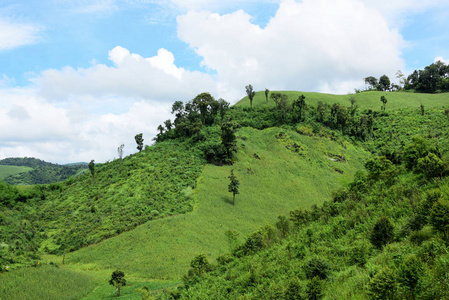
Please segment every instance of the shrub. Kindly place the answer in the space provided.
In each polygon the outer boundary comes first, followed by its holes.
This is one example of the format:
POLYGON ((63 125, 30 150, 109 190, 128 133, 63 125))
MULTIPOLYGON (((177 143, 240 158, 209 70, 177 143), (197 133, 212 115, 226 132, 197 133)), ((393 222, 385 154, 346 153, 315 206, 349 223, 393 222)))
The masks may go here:
POLYGON ((381 249, 387 244, 393 241, 394 235, 393 231, 394 227, 390 221, 387 217, 381 217, 375 224, 370 236, 370 241, 376 248, 381 249))
POLYGON ((385 267, 377 273, 371 280, 369 284, 369 289, 368 294, 370 297, 370 299, 392 299, 395 294, 396 287, 394 275, 393 271, 387 267, 385 267))
POLYGON ((318 257, 310 259, 303 267, 307 278, 308 279, 314 279, 312 278, 317 277, 320 279, 327 279, 330 271, 330 267, 326 260, 319 257, 318 257))

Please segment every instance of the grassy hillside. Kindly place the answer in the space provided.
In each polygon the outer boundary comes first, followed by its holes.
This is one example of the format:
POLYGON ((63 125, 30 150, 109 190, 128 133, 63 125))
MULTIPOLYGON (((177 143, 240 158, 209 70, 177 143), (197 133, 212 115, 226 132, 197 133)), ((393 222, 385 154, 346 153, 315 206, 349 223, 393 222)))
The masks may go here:
POLYGON ((231 230, 238 232, 242 238, 266 223, 275 221, 277 216, 297 207, 307 208, 314 204, 318 205, 330 197, 332 191, 351 180, 354 173, 361 168, 367 156, 366 152, 346 142, 342 145, 333 141, 304 136, 292 131, 278 128, 272 128, 261 131, 243 127, 239 132, 239 151, 234 165, 219 167, 208 164, 199 179, 195 194, 196 202, 193 212, 186 214, 149 222, 129 232, 67 255, 67 260, 71 263, 90 265, 94 268, 118 268, 140 277, 171 279, 180 278, 188 268, 191 257, 203 252, 213 259, 227 248, 225 232, 231 230), (236 206, 232 207, 232 194, 227 192, 228 178, 231 169, 234 169, 241 183, 241 187, 236 206), (293 142, 300 144, 305 150, 301 153, 295 153, 284 146, 293 142), (345 157, 345 162, 334 162, 331 155, 345 157), (281 139, 275 138, 281 132, 290 138, 281 139))
POLYGON ((10 176, 13 176, 17 174, 29 172, 29 171, 33 170, 32 168, 23 166, 18 166, 4 165, 0 165, 0 180, 4 180, 6 178, 10 176))
MULTIPOLYGON (((369 247, 366 253, 367 234, 380 215, 387 214, 395 223, 398 243, 406 243, 409 232, 404 226, 428 191, 438 186, 443 195, 447 195, 447 182, 438 183, 438 176, 442 178, 447 161, 449 123, 442 107, 447 100, 447 94, 429 96, 422 116, 415 94, 397 93, 397 107, 393 103, 394 93, 387 94, 388 101, 385 112, 380 112, 380 92, 355 94, 360 110, 350 108, 349 96, 342 96, 305 93, 307 108, 302 118, 292 109, 281 115, 271 102, 265 109, 265 95, 257 93, 253 113, 248 109, 249 103, 244 99, 226 113, 225 118, 203 115, 194 110, 178 121, 178 127, 158 136, 158 143, 135 155, 96 167, 95 185, 90 173, 39 189, 28 188, 20 191, 0 186, 11 197, 0 197, 5 204, 0 212, 2 265, 23 259, 36 263, 40 254, 44 265, 56 263, 68 273, 47 273, 45 280, 66 281, 72 273, 88 277, 89 283, 80 288, 79 294, 87 295, 88 299, 105 299, 112 296, 108 280, 112 271, 119 269, 125 272, 130 284, 124 291, 129 299, 139 299, 145 285, 153 296, 163 288, 179 285, 181 277, 187 274, 192 259, 202 252, 211 263, 222 255, 214 272, 195 287, 188 277, 184 282, 193 287, 183 296, 203 299, 222 294, 222 299, 246 294, 248 298, 262 297, 269 292, 281 299, 290 283, 285 278, 297 277, 303 294, 311 279, 306 276, 304 264, 313 257, 325 254, 329 257, 332 283, 323 288, 327 296, 336 289, 336 299, 352 297, 346 291, 356 289, 357 298, 367 297, 365 288, 371 279, 399 250, 411 254, 399 247, 380 255, 369 247), (224 123, 230 120, 243 126, 237 132, 237 152, 231 165, 204 164, 204 158, 218 164, 223 156, 222 144, 224 123), (307 223, 286 239, 276 223, 295 209, 307 210, 307 223), (360 249, 371 261, 374 267, 346 268, 352 252, 360 249), (236 195, 236 206, 232 206, 232 194, 227 191, 231 169, 240 181, 240 194, 236 195), (386 156, 371 163, 371 176, 359 172, 372 154, 386 156), (317 106, 318 100, 328 104, 321 119, 317 106), (65 254, 65 265, 62 265, 62 252, 86 247, 65 254), (334 113, 332 105, 335 101, 343 104, 334 113), (272 278, 259 283, 254 279, 260 277, 272 278), (371 105, 374 112, 360 112, 371 105), (414 147, 421 149, 418 154, 409 151, 414 147), (233 252, 235 257, 228 261, 228 252, 233 252), (261 248, 253 252, 259 240, 261 248), (233 282, 231 288, 222 282, 233 282), (424 173, 418 170, 437 170, 424 173), (430 175, 435 181, 426 181, 430 175)), ((34 273, 25 273, 19 278, 11 272, 0 274, 0 280, 9 280, 19 285, 34 273)), ((290 100, 295 100, 302 92, 287 92, 290 100)), ((0 291, 0 298, 8 296, 0 291)), ((70 299, 69 295, 59 297, 70 299)))
MULTIPOLYGON (((353 97, 357 101, 356 104, 362 109, 380 110, 382 103, 379 98, 384 95, 388 101, 386 105, 386 110, 388 111, 403 108, 416 108, 418 111, 422 103, 426 107, 436 107, 440 108, 444 107, 449 108, 449 93, 429 94, 416 93, 398 92, 388 92, 370 91, 349 95, 337 95, 312 92, 288 91, 280 91, 287 95, 290 101, 297 99, 300 95, 304 95, 306 98, 306 103, 316 106, 319 100, 326 104, 332 105, 334 103, 338 103, 345 106, 350 106, 350 98, 353 97)), ((264 107, 274 107, 274 101, 268 97, 268 104, 266 100, 264 91, 258 91, 253 100, 253 107, 261 108, 264 107)), ((234 105, 236 106, 249 107, 250 103, 248 97, 245 97, 234 105)), ((277 91, 270 91, 270 94, 277 91)))

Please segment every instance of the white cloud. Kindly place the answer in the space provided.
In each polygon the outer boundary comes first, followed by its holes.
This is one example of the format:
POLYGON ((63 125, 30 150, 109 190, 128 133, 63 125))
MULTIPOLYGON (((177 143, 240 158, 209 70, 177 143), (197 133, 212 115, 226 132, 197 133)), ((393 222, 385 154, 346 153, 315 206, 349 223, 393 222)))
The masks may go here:
POLYGON ((42 30, 41 26, 36 25, 13 22, 0 18, 0 50, 7 50, 22 46, 36 43, 42 30))
POLYGON ((388 23, 377 10, 370 9, 358 0, 305 0, 301 2, 287 0, 282 2, 276 14, 263 29, 251 23, 251 16, 242 11, 238 11, 231 14, 223 15, 206 12, 190 12, 178 18, 178 36, 197 52, 203 59, 203 65, 217 72, 218 81, 227 89, 243 88, 246 84, 251 83, 258 89, 268 88, 347 93, 347 86, 358 80, 362 86, 361 78, 371 75, 393 74, 404 65, 400 55, 404 43, 398 31, 389 28, 388 23))
POLYGON ((440 56, 438 58, 437 56, 434 60, 434 62, 436 62, 440 61, 447 65, 449 64, 449 59, 446 59, 440 56))
POLYGON ((131 54, 127 49, 117 46, 109 52, 109 59, 113 62, 114 66, 100 64, 85 68, 75 69, 71 67, 67 67, 60 70, 47 70, 32 80, 41 88, 40 93, 43 98, 64 101, 81 97, 107 98, 114 97, 120 97, 136 99, 156 99, 160 101, 166 101, 173 102, 177 100, 188 100, 201 92, 208 91, 212 93, 216 92, 216 84, 211 76, 197 71, 187 71, 174 65, 174 57, 172 53, 164 49, 158 50, 158 55, 148 58, 144 58, 137 54, 131 54))
POLYGON ((2 89, 0 93, 2 104, 0 108, 0 159, 7 157, 19 157, 23 156, 36 157, 52 162, 65 163, 80 161, 87 162, 94 158, 97 162, 103 162, 117 157, 117 147, 125 143, 125 154, 137 152, 134 139, 135 134, 144 133, 145 144, 152 144, 151 138, 155 136, 157 126, 170 117, 170 104, 158 103, 154 101, 136 101, 122 114, 103 113, 94 113, 87 110, 79 104, 75 104, 62 108, 35 95, 35 91, 24 89, 2 89))

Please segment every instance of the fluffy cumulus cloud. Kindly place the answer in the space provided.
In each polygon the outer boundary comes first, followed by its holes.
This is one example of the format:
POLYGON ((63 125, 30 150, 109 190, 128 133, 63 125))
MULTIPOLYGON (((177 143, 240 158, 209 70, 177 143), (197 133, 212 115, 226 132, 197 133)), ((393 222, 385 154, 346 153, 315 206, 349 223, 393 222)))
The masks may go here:
POLYGON ((0 158, 25 156, 32 157, 37 157, 51 162, 66 163, 78 161, 89 161, 93 159, 102 162, 112 159, 118 156, 116 148, 121 144, 125 144, 125 154, 136 153, 134 137, 137 133, 144 133, 145 144, 152 144, 151 138, 156 135, 156 126, 166 120, 170 109, 170 105, 151 101, 141 101, 133 102, 125 112, 118 114, 107 113, 101 114, 91 112, 78 103, 73 103, 63 108, 47 101, 41 97, 35 96, 35 91, 20 89, 2 89, 0 93, 2 104, 0 111, 0 128, 5 129, 0 131, 0 158))
POLYGON ((173 102, 177 100, 187 100, 204 91, 214 92, 216 84, 210 75, 195 71, 187 71, 174 65, 174 55, 166 49, 159 49, 157 56, 145 58, 137 54, 133 54, 123 47, 117 46, 109 52, 109 58, 113 65, 98 64, 87 68, 75 69, 71 67, 67 67, 60 70, 47 70, 33 80, 40 88, 40 95, 46 98, 59 101, 81 97, 94 97, 98 98, 111 97, 124 97, 136 99, 150 99, 167 102, 173 102))
MULTIPOLYGON (((161 47, 153 57, 144 57, 119 46, 109 50, 109 64, 94 64, 87 68, 68 67, 43 71, 32 79, 33 85, 27 88, 10 88, 7 76, 0 79, 0 144, 0 158, 15 156, 32 156, 58 163, 95 160, 101 162, 117 157, 117 146, 125 144, 125 154, 136 152, 134 136, 142 131, 146 144, 150 144, 158 125, 170 117, 170 105, 177 100, 187 101, 204 91, 233 102, 244 96, 244 86, 250 83, 259 91, 265 88, 278 89, 346 93, 363 84, 362 78, 368 76, 393 75, 404 66, 400 56, 404 41, 380 11, 365 1, 353 0, 305 0, 298 2, 292 0, 276 1, 281 3, 276 13, 264 27, 255 25, 251 15, 242 10, 227 14, 222 14, 192 10, 177 18, 179 38, 188 44, 202 59, 202 66, 211 72, 191 71, 176 65, 175 54, 161 47)), ((16 33, 3 37, 5 25, 0 21, 0 50, 30 42, 37 33, 30 28, 21 28, 30 35, 16 33), (17 42, 12 42, 11 36, 17 36, 17 42)), ((210 7, 222 2, 201 0, 182 1, 172 0, 180 7, 184 2, 184 9, 210 7)))
POLYGON ((346 93, 361 83, 361 78, 371 75, 393 74, 404 66, 400 54, 404 43, 398 31, 389 27, 388 23, 378 11, 357 0, 305 0, 301 2, 286 0, 281 3, 276 14, 263 29, 251 23, 251 16, 240 10, 231 14, 221 15, 215 13, 191 11, 178 18, 178 36, 191 46, 202 59, 203 65, 217 71, 219 82, 227 88, 231 88, 251 83, 258 89, 273 87, 277 89, 293 89, 311 91, 346 93))
POLYGON ((39 36, 42 31, 42 27, 37 25, 27 24, 9 21, 0 17, 0 51, 5 50, 9 50, 21 46, 35 43, 39 38, 39 36))
POLYGON ((53 69, 44 71, 32 80, 34 84, 32 88, 0 88, 0 97, 2 104, 0 113, 0 158, 15 156, 32 156, 58 163, 96 160, 101 162, 117 157, 117 147, 125 143, 125 154, 136 152, 134 137, 137 133, 144 133, 145 144, 152 144, 152 139, 156 134, 157 126, 172 117, 170 113, 172 103, 177 100, 186 101, 192 99, 195 95, 205 91, 215 92, 217 84, 211 76, 197 71, 187 71, 176 66, 174 55, 166 49, 159 49, 157 55, 147 58, 132 53, 123 47, 117 46, 109 52, 110 65, 96 64, 88 68, 78 68, 66 67, 60 70, 53 69))

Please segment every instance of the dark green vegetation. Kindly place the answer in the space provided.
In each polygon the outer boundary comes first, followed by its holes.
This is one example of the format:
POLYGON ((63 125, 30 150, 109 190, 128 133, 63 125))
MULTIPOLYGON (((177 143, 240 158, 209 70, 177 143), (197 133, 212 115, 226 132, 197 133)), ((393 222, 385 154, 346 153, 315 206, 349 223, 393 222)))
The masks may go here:
POLYGON ((0 161, 0 179, 10 184, 15 185, 47 184, 66 180, 70 177, 78 174, 87 168, 85 164, 67 165, 61 165, 49 163, 35 158, 7 158, 0 161))
MULTIPOLYGON (((2 265, 36 264, 39 255, 54 252, 54 256, 43 255, 44 264, 57 261, 60 268, 88 278, 90 283, 76 292, 92 299, 113 297, 113 288, 108 283, 114 270, 121 270, 128 275, 122 296, 137 299, 141 297, 212 299, 298 299, 399 298, 444 299, 448 297, 448 253, 449 219, 448 142, 449 122, 443 106, 448 104, 448 94, 424 95, 402 93, 368 92, 344 96, 294 92, 271 92, 270 96, 263 91, 255 94, 251 102, 246 98, 232 108, 223 100, 215 100, 206 92, 187 103, 177 102, 173 105, 174 122, 168 120, 160 126, 156 145, 124 159, 93 166, 95 171, 59 184, 18 190, 8 185, 2 185, 2 265), (228 189, 231 169, 240 182, 236 206, 228 189), (176 280, 169 282, 148 282, 148 278, 176 280), (387 104, 380 101, 382 95, 389 100, 387 104), (162 287, 172 287, 160 295, 162 287)), ((12 271, 0 275, 0 279, 20 284, 28 275, 19 280, 12 271)), ((62 281, 69 275, 48 275, 47 280, 62 281)), ((0 297, 7 297, 7 290, 0 297)))
POLYGON ((390 83, 390 79, 385 75, 383 75, 378 79, 372 76, 364 78, 365 83, 369 90, 388 91, 396 91, 400 90, 412 92, 425 93, 442 93, 449 92, 449 65, 446 65, 444 62, 438 61, 426 67, 422 70, 416 70, 406 78, 401 71, 396 72, 396 77, 400 80, 400 85, 390 83))

